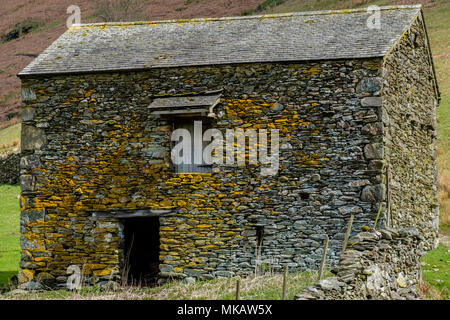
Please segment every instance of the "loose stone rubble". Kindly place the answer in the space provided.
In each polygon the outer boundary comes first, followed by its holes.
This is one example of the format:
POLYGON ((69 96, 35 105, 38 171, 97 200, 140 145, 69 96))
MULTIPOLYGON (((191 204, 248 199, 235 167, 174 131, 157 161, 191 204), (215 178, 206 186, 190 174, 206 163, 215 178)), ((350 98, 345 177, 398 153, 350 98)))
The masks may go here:
POLYGON ((340 262, 332 271, 336 276, 320 280, 314 285, 306 288, 294 299, 299 300, 329 300, 350 299, 354 300, 377 299, 413 300, 419 299, 416 285, 421 277, 421 265, 419 260, 424 252, 424 239, 415 228, 404 228, 399 230, 388 228, 360 233, 351 239, 349 245, 340 258, 340 262))

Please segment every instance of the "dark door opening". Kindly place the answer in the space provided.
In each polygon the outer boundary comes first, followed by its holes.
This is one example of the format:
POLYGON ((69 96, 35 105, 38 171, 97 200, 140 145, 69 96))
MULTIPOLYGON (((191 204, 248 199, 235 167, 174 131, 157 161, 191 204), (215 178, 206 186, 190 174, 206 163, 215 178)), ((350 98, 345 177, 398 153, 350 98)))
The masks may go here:
POLYGON ((124 256, 124 276, 130 285, 137 285, 148 286, 153 284, 156 280, 159 270, 159 248, 160 244, 159 233, 160 225, 158 217, 149 217, 145 218, 136 218, 124 219, 124 235, 125 239, 124 256))

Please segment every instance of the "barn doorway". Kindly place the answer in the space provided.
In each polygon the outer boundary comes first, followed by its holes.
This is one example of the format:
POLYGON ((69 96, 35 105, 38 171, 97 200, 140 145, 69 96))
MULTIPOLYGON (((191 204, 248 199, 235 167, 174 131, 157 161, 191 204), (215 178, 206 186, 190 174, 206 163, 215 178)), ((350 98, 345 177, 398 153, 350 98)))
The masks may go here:
POLYGON ((151 286, 156 282, 159 271, 159 254, 160 240, 159 235, 160 223, 158 217, 147 217, 143 218, 132 218, 123 220, 124 230, 124 275, 129 285, 151 286))

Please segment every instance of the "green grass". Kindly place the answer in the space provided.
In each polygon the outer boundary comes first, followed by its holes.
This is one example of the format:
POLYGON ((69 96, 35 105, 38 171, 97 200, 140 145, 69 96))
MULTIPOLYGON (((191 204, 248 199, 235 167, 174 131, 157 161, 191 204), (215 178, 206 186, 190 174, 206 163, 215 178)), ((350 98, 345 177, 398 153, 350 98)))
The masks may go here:
POLYGON ((19 268, 20 252, 20 231, 19 222, 20 218, 19 201, 18 196, 20 192, 20 186, 0 185, 0 285, 7 283, 12 276, 17 274, 19 268))
POLYGON ((421 260, 423 265, 422 267, 423 275, 423 280, 429 284, 434 288, 440 293, 442 299, 449 300, 450 298, 450 247, 441 245, 434 250, 427 253, 423 256, 421 260))
POLYGON ((22 124, 18 123, 11 126, 1 129, 0 130, 0 155, 5 154, 11 152, 14 148, 18 148, 18 144, 20 140, 21 129, 21 125, 22 124), (15 146, 15 142, 16 140, 17 144, 15 146))

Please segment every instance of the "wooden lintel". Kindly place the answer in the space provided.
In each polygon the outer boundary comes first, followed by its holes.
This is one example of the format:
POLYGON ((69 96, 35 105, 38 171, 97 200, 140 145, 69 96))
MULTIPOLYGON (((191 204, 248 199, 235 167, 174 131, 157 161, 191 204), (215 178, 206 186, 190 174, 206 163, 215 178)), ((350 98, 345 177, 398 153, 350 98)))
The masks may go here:
POLYGON ((126 210, 128 211, 120 211, 100 212, 96 212, 92 213, 92 217, 97 219, 120 218, 127 218, 150 217, 156 217, 162 215, 173 212, 170 210, 137 210, 131 211, 126 210))
POLYGON ((172 110, 168 109, 170 110, 164 110, 152 111, 151 114, 158 115, 162 115, 189 114, 195 113, 198 114, 206 114, 207 110, 208 109, 188 109, 172 110))

